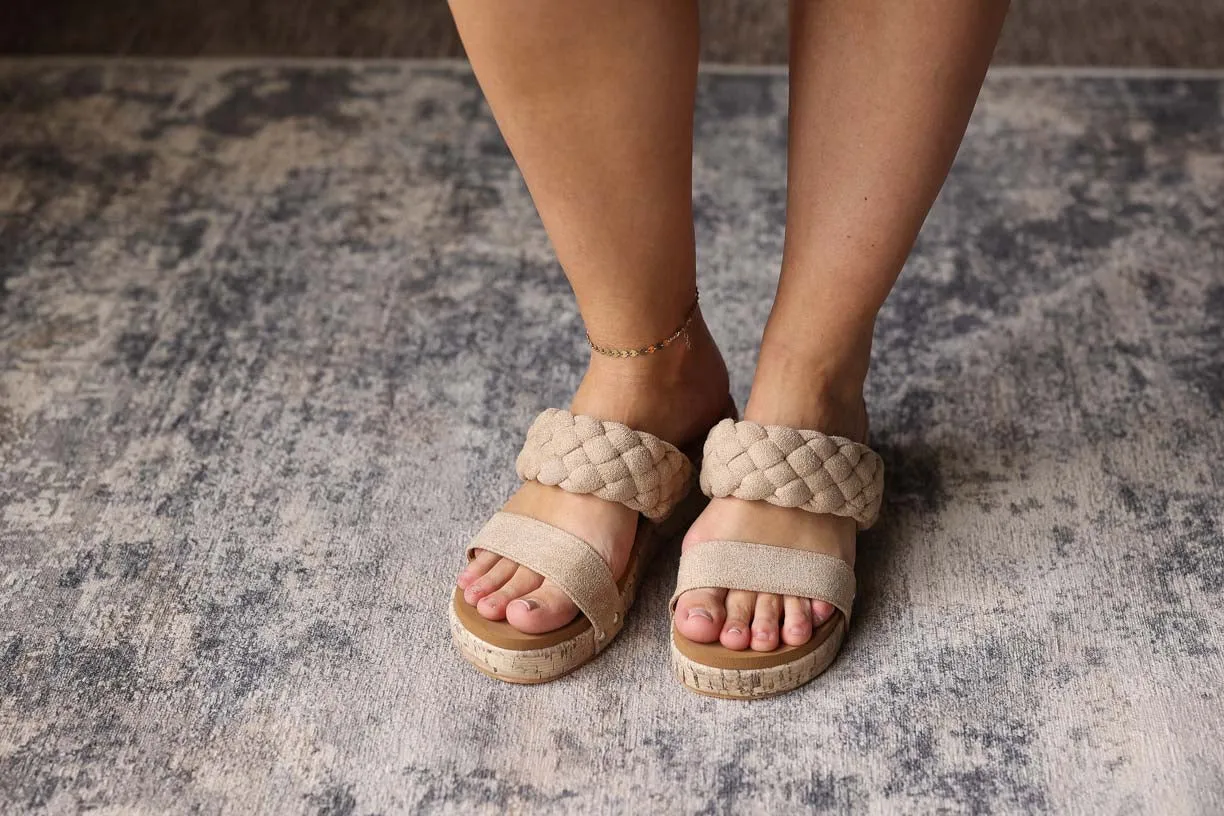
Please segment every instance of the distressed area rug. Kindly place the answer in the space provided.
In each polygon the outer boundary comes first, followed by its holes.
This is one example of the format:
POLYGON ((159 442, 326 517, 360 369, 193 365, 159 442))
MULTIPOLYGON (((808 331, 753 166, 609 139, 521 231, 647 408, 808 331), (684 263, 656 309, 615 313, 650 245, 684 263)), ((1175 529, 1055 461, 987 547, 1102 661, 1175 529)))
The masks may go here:
MULTIPOLYGON (((1214 813, 1224 811, 1224 349, 1224 79, 992 74, 951 177, 879 322, 868 398, 889 481, 882 524, 862 537, 855 627, 841 657, 817 683, 757 705, 711 700, 685 692, 668 672, 666 600, 678 558, 663 555, 624 634, 600 660, 556 684, 523 689, 493 683, 460 661, 450 646, 444 608, 466 542, 515 485, 511 460, 534 413, 566 401, 587 359, 580 323, 521 180, 465 67, 445 64, 6 63, 0 70, 0 812, 19 813, 681 812, 1214 813)), ((743 404, 779 261, 783 218, 785 78, 777 73, 705 74, 697 117, 696 204, 703 301, 743 404)))

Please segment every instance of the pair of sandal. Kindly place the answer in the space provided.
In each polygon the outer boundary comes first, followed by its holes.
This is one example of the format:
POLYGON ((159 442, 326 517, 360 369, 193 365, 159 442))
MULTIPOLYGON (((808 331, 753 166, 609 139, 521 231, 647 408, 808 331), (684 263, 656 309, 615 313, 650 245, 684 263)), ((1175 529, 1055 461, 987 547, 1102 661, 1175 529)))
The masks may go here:
MULTIPOLYGON (((570 597, 581 612, 570 624, 544 634, 526 634, 504 621, 485 620, 456 588, 450 606, 451 631, 460 653, 486 675, 512 683, 538 683, 555 679, 585 664, 610 644, 622 627, 654 548, 682 533, 701 511, 705 498, 733 497, 853 518, 862 530, 878 517, 884 483, 881 457, 860 442, 817 432, 736 420, 733 405, 725 418, 709 432, 702 451, 682 451, 653 435, 616 423, 551 408, 533 422, 515 466, 521 478, 622 504, 640 513, 637 533, 624 575, 616 581, 605 561, 582 539, 539 520, 501 510, 479 532, 467 550, 469 560, 478 548, 491 551, 549 578, 570 597), (698 473, 700 492, 690 490, 698 473)), ((680 594, 697 588, 726 588, 818 599, 828 602, 837 611, 801 646, 782 645, 770 652, 738 651, 690 640, 671 626, 671 661, 678 679, 691 690, 716 697, 752 699, 786 692, 814 679, 834 660, 847 633, 855 590, 854 569, 835 556, 750 542, 715 540, 693 545, 681 557, 676 588, 669 603, 673 612, 680 594)))

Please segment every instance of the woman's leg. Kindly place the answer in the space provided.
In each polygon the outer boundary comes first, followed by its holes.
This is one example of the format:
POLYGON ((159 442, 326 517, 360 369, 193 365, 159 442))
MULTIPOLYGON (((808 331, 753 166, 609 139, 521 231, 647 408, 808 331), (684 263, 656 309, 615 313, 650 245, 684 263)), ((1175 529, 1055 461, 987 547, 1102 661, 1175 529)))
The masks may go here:
MULTIPOLYGON (((640 348, 670 335, 684 320, 695 295, 695 264, 691 200, 692 126, 699 37, 696 1, 628 0, 612 3, 589 0, 451 0, 451 7, 475 73, 521 171, 569 281, 592 339, 603 346, 640 348)), ((691 328, 692 348, 680 342, 646 358, 616 359, 595 355, 571 405, 571 410, 625 423, 680 445, 699 440, 725 407, 727 371, 700 317, 691 328)), ((484 551, 458 578, 466 600, 488 619, 505 619, 525 632, 546 632, 570 621, 578 612, 561 590, 509 560, 484 551)), ((593 544, 618 576, 624 569, 635 534, 637 514, 625 507, 528 482, 510 500, 505 509, 549 522, 593 544)))
MULTIPOLYGON (((866 441, 867 418, 862 396, 876 314, 893 286, 960 143, 1006 13, 1007 3, 984 0, 821 0, 792 0, 788 203, 783 265, 778 292, 765 332, 745 419, 810 429, 866 441)), ((801 645, 834 610, 825 602, 740 591, 696 590, 681 596, 675 618, 681 633, 702 643, 717 640, 732 649, 773 650, 780 642, 801 645)), ((716 538, 747 540, 832 553, 853 564, 856 528, 852 520, 730 498, 715 500, 689 531, 685 547, 716 538)))

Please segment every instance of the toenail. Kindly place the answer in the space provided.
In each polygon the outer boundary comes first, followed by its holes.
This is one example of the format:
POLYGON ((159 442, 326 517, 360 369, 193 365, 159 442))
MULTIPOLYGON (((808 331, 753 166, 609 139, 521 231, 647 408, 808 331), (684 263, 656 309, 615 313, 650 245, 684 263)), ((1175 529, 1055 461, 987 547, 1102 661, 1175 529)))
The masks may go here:
POLYGON ((688 618, 698 617, 706 620, 712 622, 712 616, 708 611, 702 608, 693 608, 688 611, 688 618))
POLYGON ((737 634, 742 634, 742 629, 738 627, 729 627, 726 631, 730 634, 739 635, 737 634))
POLYGON ((533 611, 540 606, 539 602, 533 599, 520 598, 516 600, 510 605, 519 604, 527 611, 533 611))
POLYGON ((755 638, 764 640, 769 638, 769 633, 764 631, 757 631, 752 634, 755 638))

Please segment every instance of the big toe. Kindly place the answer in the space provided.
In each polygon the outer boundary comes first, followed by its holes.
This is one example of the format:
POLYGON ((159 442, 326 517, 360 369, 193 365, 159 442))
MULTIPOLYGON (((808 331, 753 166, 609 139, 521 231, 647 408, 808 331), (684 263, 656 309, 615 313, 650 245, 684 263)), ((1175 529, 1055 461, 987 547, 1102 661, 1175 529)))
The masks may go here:
POLYGON ((531 570, 503 559, 503 563, 509 563, 515 571, 499 589, 480 598, 476 605, 477 612, 488 620, 500 620, 505 618, 508 605, 518 598, 541 587, 542 578, 531 570))
POLYGON ((578 609, 571 599, 558 586, 546 579, 537 589, 510 602, 506 608, 506 621, 519 630, 528 634, 542 634, 557 629, 573 620, 578 613, 578 609))
POLYGON ((726 618, 725 600, 727 593, 727 589, 695 589, 682 594, 677 601, 674 619, 677 630, 687 638, 696 642, 709 643, 717 641, 726 618))

